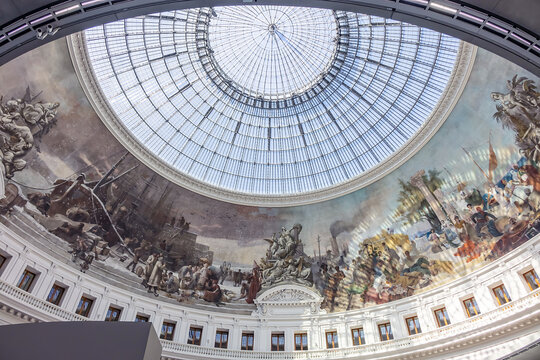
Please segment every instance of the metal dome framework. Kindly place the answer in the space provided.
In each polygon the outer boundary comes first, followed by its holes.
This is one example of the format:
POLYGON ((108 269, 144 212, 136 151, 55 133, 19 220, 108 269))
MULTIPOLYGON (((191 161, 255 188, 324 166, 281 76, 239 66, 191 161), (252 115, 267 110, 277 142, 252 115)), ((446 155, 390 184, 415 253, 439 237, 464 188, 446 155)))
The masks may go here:
MULTIPOLYGON (((455 38, 426 29, 392 20, 354 13, 319 9, 264 6, 242 6, 192 9, 154 14, 115 22, 86 30, 84 41, 92 74, 115 116, 134 138, 160 161, 190 180, 190 185, 200 183, 204 189, 213 188, 219 193, 228 192, 248 196, 256 203, 267 203, 259 199, 294 197, 298 198, 353 182, 399 151, 424 125, 440 102, 455 69, 461 42, 455 38), (228 12, 280 12, 301 18, 304 26, 291 35, 297 44, 309 44, 315 35, 328 40, 315 53, 323 71, 312 79, 297 67, 282 65, 287 71, 286 76, 264 70, 251 85, 260 88, 262 82, 282 75, 308 85, 292 91, 276 90, 256 95, 232 79, 227 71, 237 59, 218 53, 231 50, 215 39, 220 37, 230 44, 249 35, 249 16, 239 17, 239 24, 226 34, 212 23, 228 12), (324 22, 323 36, 310 30, 310 19, 334 18, 335 24, 324 22)), ((267 47, 282 40, 274 35, 271 20, 262 35, 275 39, 256 49, 272 54, 267 47)), ((274 64, 284 60, 276 54, 274 64)))
POLYGON ((271 101, 276 101, 298 96, 311 90, 307 95, 313 97, 323 86, 319 83, 326 77, 331 77, 330 70, 340 71, 335 61, 337 53, 346 51, 346 42, 339 41, 340 37, 347 34, 340 28, 340 21, 335 12, 313 8, 292 8, 273 6, 232 7, 213 8, 211 13, 200 12, 201 17, 197 24, 197 31, 206 35, 203 46, 198 47, 200 56, 208 75, 225 92, 234 97, 242 96, 271 101))

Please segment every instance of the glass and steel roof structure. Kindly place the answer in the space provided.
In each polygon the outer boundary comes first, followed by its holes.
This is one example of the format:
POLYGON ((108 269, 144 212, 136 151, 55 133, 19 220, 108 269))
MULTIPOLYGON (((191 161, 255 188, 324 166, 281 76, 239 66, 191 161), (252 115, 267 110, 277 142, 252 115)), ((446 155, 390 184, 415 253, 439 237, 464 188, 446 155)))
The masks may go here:
POLYGON ((295 94, 300 94, 313 87, 328 71, 336 55, 338 30, 336 19, 332 12, 313 8, 299 8, 290 12, 289 8, 275 7, 265 7, 264 12, 260 7, 228 7, 214 10, 208 26, 208 44, 214 61, 228 81, 252 96, 272 100, 276 100, 291 97, 295 94))
POLYGON ((202 183, 233 192, 275 196, 307 193, 329 188, 355 178, 376 166, 397 151, 423 126, 442 96, 455 66, 460 41, 449 36, 398 21, 348 12, 309 8, 268 6, 238 6, 194 9, 159 13, 114 22, 85 31, 86 48, 95 79, 118 120, 150 152, 180 173, 202 183))

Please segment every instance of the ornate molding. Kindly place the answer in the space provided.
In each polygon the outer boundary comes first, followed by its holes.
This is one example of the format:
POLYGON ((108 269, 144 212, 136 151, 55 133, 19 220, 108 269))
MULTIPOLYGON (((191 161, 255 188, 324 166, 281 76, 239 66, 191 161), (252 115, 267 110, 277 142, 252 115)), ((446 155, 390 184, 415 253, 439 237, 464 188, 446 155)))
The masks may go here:
POLYGON ((26 312, 21 311, 14 307, 0 302, 0 312, 4 312, 8 314, 16 317, 21 319, 22 321, 35 323, 36 322, 42 322, 42 320, 41 320, 36 317, 26 313, 26 312))
POLYGON ((314 289, 290 283, 292 284, 283 284, 272 287, 260 293, 254 301, 258 309, 252 315, 263 317, 270 316, 311 315, 325 314, 327 312, 320 308, 323 299, 314 289))
POLYGON ((382 178, 396 169, 419 151, 432 137, 444 123, 462 94, 471 72, 476 54, 477 48, 469 43, 461 42, 456 62, 448 83, 438 103, 426 121, 413 137, 400 149, 376 166, 355 178, 329 188, 299 194, 287 195, 256 195, 228 190, 202 182, 180 172, 150 152, 145 146, 138 142, 125 126, 117 118, 100 88, 96 82, 92 67, 89 62, 83 32, 66 37, 69 51, 74 68, 82 88, 95 111, 106 127, 125 148, 142 163, 168 180, 182 187, 205 196, 219 200, 242 205, 278 207, 283 207, 310 204, 332 199, 345 195, 364 187, 382 178))

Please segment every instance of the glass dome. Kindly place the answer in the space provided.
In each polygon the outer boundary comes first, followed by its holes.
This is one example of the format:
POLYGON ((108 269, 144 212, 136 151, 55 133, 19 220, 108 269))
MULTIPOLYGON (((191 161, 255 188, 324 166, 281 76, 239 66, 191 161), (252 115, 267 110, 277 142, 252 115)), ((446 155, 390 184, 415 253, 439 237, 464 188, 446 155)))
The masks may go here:
POLYGON ((85 31, 86 50, 96 81, 118 120, 149 152, 179 173, 203 184, 235 193, 270 196, 282 196, 304 194, 329 188, 357 178, 395 153, 420 130, 441 99, 455 66, 460 44, 458 39, 426 29, 393 20, 349 12, 295 7, 263 6, 236 6, 192 9, 159 13, 114 22, 85 31))

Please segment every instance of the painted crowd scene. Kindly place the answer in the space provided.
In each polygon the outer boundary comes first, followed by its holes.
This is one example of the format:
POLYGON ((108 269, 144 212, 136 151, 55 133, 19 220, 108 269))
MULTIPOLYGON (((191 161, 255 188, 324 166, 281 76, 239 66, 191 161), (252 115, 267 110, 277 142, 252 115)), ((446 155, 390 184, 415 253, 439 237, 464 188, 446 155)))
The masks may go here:
POLYGON ((314 288, 324 297, 323 307, 328 311, 350 310, 389 302, 426 291, 468 274, 512 251, 540 233, 540 94, 537 88, 540 80, 524 70, 486 51, 479 50, 469 79, 456 106, 436 135, 404 165, 373 184, 337 199, 309 205, 280 208, 253 207, 222 202, 178 187, 145 166, 122 147, 103 125, 86 98, 71 63, 65 42, 59 40, 26 54, 0 69, 0 156, 0 210, 3 224, 22 216, 64 244, 63 250, 73 266, 88 274, 107 270, 152 297, 169 298, 184 304, 212 307, 251 308, 261 290, 290 282, 314 288))

